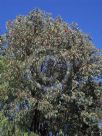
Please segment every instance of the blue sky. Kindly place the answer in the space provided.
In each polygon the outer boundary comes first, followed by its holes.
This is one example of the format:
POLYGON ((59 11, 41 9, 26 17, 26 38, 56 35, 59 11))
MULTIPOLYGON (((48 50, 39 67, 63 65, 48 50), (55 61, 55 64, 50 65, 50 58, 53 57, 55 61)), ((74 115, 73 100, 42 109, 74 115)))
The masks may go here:
POLYGON ((96 46, 97 47, 102 49, 102 0, 0 0, 0 34, 3 34, 6 30, 6 22, 9 20, 15 19, 16 16, 21 15, 27 15, 27 13, 33 9, 38 8, 39 8, 46 11, 51 13, 53 17, 59 16, 60 15, 63 19, 65 21, 70 23, 73 22, 77 22, 79 25, 80 29, 91 36, 93 40, 93 42, 96 46))

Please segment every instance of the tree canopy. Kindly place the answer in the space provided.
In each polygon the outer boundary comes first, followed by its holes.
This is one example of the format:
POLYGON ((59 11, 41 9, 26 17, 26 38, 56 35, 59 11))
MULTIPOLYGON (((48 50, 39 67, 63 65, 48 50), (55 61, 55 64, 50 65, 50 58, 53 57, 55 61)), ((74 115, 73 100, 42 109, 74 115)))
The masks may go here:
MULTIPOLYGON (((98 123, 100 118, 101 108, 102 84, 101 86, 102 68, 102 52, 94 46, 89 36, 83 33, 74 23, 70 24, 64 22, 62 18, 58 17, 55 19, 52 18, 50 14, 46 13, 43 11, 37 9, 32 11, 26 16, 17 16, 15 20, 8 21, 7 26, 7 30, 6 34, 2 37, 0 41, 1 43, 0 47, 5 47, 1 55, 0 62, 0 101, 2 105, 0 115, 0 120, 4 120, 3 125, 5 126, 6 122, 11 123, 12 134, 9 132, 10 128, 8 127, 9 131, 5 130, 5 136, 6 136, 8 132, 10 136, 16 134, 15 129, 18 128, 19 134, 20 136, 22 131, 27 134, 33 132, 38 134, 42 136, 47 136, 48 132, 53 132, 54 134, 62 132, 69 136, 91 136, 91 134, 96 135, 100 135, 99 130, 98 123)), ((1 134, 2 129, 0 129, 1 134)))

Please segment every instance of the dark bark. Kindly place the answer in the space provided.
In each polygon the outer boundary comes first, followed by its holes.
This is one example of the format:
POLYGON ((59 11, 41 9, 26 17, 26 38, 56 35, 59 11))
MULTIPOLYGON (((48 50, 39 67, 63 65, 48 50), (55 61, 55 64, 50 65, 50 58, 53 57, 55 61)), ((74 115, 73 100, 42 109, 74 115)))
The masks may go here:
POLYGON ((33 117, 31 125, 31 131, 38 132, 39 125, 40 119, 40 114, 39 110, 35 109, 33 115, 33 117))

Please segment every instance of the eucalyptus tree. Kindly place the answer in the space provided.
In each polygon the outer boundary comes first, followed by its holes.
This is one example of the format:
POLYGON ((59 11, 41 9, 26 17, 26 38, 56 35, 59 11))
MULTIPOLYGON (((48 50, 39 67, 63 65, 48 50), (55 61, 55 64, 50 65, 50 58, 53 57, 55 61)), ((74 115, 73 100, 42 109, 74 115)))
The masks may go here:
POLYGON ((61 131, 70 136, 76 136, 74 135, 83 136, 88 136, 92 133, 99 135, 99 131, 98 124, 100 108, 100 99, 102 95, 102 87, 98 80, 101 78, 102 72, 102 58, 101 51, 96 48, 93 44, 89 36, 80 31, 76 24, 69 24, 65 22, 59 17, 53 19, 50 14, 44 12, 39 10, 33 10, 26 16, 18 16, 14 21, 9 21, 7 25, 6 42, 7 46, 6 51, 6 56, 8 67, 6 74, 6 79, 8 82, 8 88, 7 93, 8 93, 6 101, 5 112, 11 113, 13 110, 13 116, 16 123, 21 128, 35 132, 39 133, 43 136, 46 136, 49 131, 51 131, 54 133, 61 131), (23 104, 23 106, 19 106, 23 104))

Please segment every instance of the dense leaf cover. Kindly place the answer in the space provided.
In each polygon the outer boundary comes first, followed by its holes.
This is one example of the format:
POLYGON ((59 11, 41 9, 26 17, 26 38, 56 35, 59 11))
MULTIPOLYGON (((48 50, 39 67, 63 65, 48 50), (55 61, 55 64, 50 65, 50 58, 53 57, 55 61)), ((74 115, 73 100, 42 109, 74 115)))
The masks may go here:
POLYGON ((27 135, 29 135, 28 132, 33 136, 33 132, 40 134, 38 135, 46 136, 51 130, 54 134, 63 132, 65 136, 65 134, 69 136, 91 136, 92 132, 95 135, 99 135, 99 131, 98 124, 100 116, 101 110, 101 105, 102 87, 101 83, 102 69, 102 55, 101 51, 96 48, 92 43, 90 38, 85 34, 79 30, 75 24, 70 25, 65 22, 59 17, 53 19, 50 14, 44 12, 37 9, 32 11, 26 16, 18 16, 15 20, 7 22, 7 31, 5 35, 1 38, 0 43, 0 47, 7 47, 5 48, 1 48, 1 52, 0 63, 0 109, 0 121, 1 119, 0 128, 1 126, 0 133, 4 131, 5 136, 9 134, 10 136, 14 135, 21 136, 23 131, 27 135))

